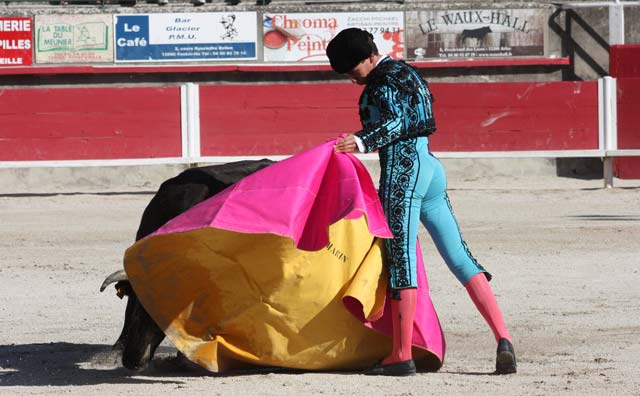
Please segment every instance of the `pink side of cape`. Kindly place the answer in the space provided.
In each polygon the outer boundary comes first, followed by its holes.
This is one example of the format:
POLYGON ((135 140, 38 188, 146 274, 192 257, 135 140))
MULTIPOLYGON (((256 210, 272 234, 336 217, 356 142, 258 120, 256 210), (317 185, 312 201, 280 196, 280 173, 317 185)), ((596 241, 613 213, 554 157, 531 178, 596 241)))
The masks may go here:
POLYGON ((293 238, 296 248, 312 251, 325 247, 328 242, 328 227, 342 218, 355 218, 366 214, 370 234, 385 238, 392 237, 384 216, 375 187, 364 165, 352 154, 336 154, 333 149, 334 140, 321 145, 269 166, 247 177, 168 222, 151 235, 166 234, 210 227, 245 233, 269 233, 293 238))
MULTIPOLYGON (((249 176, 170 221, 151 235, 169 234, 209 227, 244 233, 269 233, 292 238, 297 248, 310 251, 322 249, 328 242, 328 226, 344 218, 356 218, 365 214, 371 235, 384 238, 392 237, 373 182, 364 165, 352 154, 336 154, 333 149, 334 140, 321 145, 269 166, 249 176)), ((443 334, 431 299, 421 254, 418 254, 418 295, 414 327, 413 344, 434 353, 442 361, 445 347, 443 334)), ((390 336, 392 323, 389 304, 385 303, 383 316, 370 321, 364 320, 360 303, 347 298, 344 302, 347 309, 362 320, 365 325, 390 336)))
MULTIPOLYGON (((446 347, 445 339, 441 327, 436 311, 431 299, 428 282, 419 242, 418 241, 416 250, 417 254, 417 282, 418 286, 417 293, 416 310, 414 318, 413 335, 412 344, 421 348, 429 350, 437 356, 442 363, 446 347)), ((360 302, 350 297, 344 298, 343 301, 345 307, 368 327, 376 330, 390 337, 393 333, 391 307, 389 294, 387 294, 382 315, 366 320, 362 312, 362 306, 360 302)))

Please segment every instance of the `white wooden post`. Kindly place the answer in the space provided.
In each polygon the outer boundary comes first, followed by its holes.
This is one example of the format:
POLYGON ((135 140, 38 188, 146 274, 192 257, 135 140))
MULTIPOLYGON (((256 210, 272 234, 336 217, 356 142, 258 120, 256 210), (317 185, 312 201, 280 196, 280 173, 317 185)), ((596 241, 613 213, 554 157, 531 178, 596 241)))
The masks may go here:
MULTIPOLYGON (((604 85, 605 129, 605 150, 617 150, 617 103, 616 80, 610 77, 604 77, 604 85)), ((624 44, 625 39, 624 12, 624 6, 617 0, 613 4, 609 5, 609 44, 612 45, 624 44)), ((613 157, 604 155, 603 166, 605 188, 613 188, 613 157)))
POLYGON ((603 131, 605 155, 603 159, 603 170, 604 184, 605 188, 609 188, 613 187, 613 156, 608 156, 606 152, 617 150, 617 90, 616 79, 609 76, 603 78, 602 88, 603 131))
POLYGON ((182 140, 182 157, 188 160, 188 163, 196 163, 201 156, 200 145, 200 128, 199 105, 199 86, 192 83, 188 83, 181 86, 181 118, 182 140))

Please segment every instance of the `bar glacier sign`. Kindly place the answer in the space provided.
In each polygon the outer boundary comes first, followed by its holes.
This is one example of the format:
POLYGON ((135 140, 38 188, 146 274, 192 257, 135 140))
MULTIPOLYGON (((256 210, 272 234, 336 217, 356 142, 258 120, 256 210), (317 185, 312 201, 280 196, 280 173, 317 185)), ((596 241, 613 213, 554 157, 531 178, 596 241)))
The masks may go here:
POLYGON ((221 13, 125 15, 116 16, 114 32, 116 62, 192 61, 203 60, 252 60, 257 59, 256 51, 257 47, 257 14, 253 12, 221 13))

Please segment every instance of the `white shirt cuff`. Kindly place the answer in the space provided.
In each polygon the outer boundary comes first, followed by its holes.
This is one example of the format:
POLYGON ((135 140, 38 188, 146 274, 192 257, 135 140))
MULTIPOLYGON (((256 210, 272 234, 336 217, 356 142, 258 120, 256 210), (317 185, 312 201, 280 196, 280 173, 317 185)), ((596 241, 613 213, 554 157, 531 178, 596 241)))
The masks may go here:
POLYGON ((362 139, 355 135, 354 134, 354 139, 360 153, 364 153, 365 151, 365 147, 362 141, 362 139))

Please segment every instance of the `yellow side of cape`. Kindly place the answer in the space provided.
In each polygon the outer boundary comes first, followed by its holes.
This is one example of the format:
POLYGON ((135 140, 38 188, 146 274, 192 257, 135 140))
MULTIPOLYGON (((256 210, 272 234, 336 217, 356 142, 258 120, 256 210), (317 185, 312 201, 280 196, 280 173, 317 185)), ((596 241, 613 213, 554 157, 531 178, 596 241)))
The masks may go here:
POLYGON ((342 300, 348 295, 360 302, 366 319, 379 316, 383 307, 387 283, 387 276, 382 263, 382 244, 369 234, 364 216, 354 220, 342 220, 329 228, 330 243, 320 251, 310 252, 296 249, 291 239, 270 234, 245 234, 210 228, 181 233, 149 237, 136 243, 125 254, 125 269, 139 300, 172 342, 187 358, 211 371, 217 372, 253 364, 317 370, 359 369, 371 365, 389 353, 391 346, 390 339, 367 327, 346 310, 342 300))

